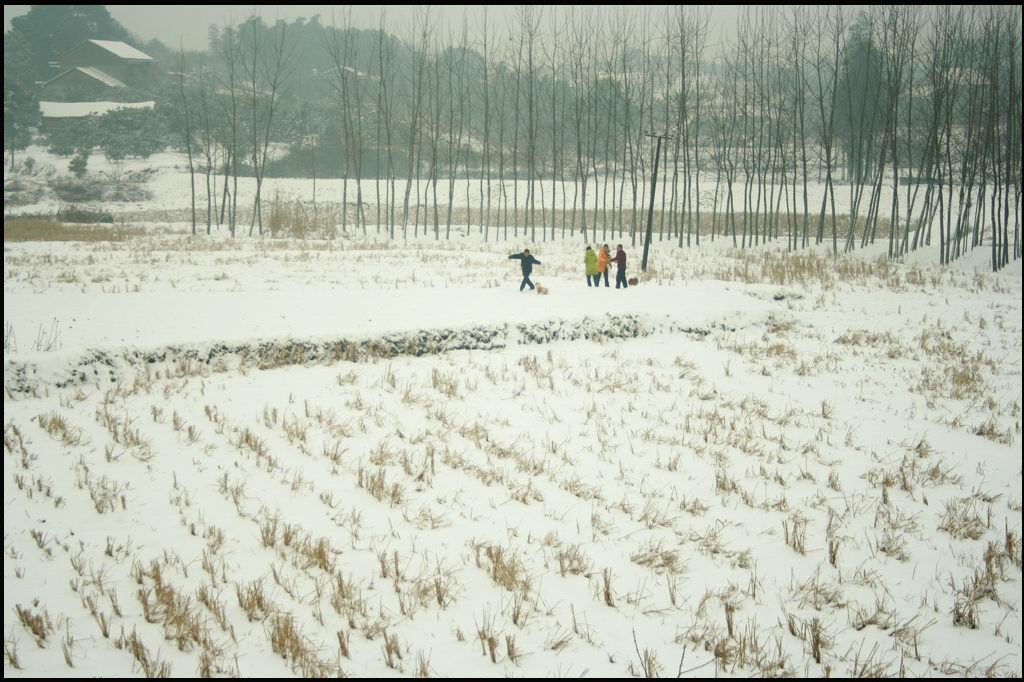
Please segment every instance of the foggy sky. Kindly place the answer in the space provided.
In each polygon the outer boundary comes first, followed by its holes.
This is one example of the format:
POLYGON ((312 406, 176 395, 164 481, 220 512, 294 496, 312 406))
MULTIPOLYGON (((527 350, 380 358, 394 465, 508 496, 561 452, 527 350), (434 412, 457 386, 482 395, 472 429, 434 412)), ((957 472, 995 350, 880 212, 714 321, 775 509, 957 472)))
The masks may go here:
MULTIPOLYGON (((180 44, 186 49, 205 50, 207 46, 207 31, 210 24, 223 25, 245 19, 252 11, 254 6, 238 5, 108 5, 111 15, 130 31, 144 40, 157 38, 170 48, 177 48, 180 44)), ((279 18, 289 21, 299 17, 310 17, 319 14, 323 24, 331 24, 332 11, 339 12, 334 5, 262 5, 255 8, 268 24, 279 18)), ((439 20, 442 27, 458 28, 465 14, 472 30, 478 26, 483 15, 482 5, 438 5, 431 8, 431 15, 439 20)), ((388 6, 389 32, 404 37, 420 6, 399 5, 388 6)), ((741 5, 721 5, 712 7, 712 33, 734 24, 741 5)), ((372 6, 352 6, 353 24, 363 28, 376 28, 379 18, 380 5, 372 6)), ((515 5, 493 5, 488 8, 489 23, 497 28, 515 19, 515 5)), ((5 33, 10 27, 10 18, 29 12, 29 5, 4 5, 5 33)), ((665 5, 633 5, 633 9, 639 13, 646 6, 657 16, 664 12, 665 5)), ((564 6, 559 8, 559 12, 565 12, 564 6)))

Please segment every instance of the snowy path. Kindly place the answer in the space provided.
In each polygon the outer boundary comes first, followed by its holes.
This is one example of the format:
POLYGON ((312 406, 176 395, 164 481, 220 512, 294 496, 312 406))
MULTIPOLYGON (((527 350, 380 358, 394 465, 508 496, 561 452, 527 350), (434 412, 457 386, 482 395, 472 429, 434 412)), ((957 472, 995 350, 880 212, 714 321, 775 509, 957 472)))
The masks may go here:
POLYGON ((58 320, 62 352, 129 346, 144 348, 165 345, 219 341, 230 342, 286 337, 314 339, 338 336, 371 335, 420 329, 453 328, 509 322, 534 322, 551 319, 571 320, 617 313, 638 313, 658 317, 664 316, 695 325, 706 325, 741 312, 752 313, 762 308, 764 302, 744 294, 744 285, 697 281, 684 287, 639 287, 626 291, 588 289, 579 283, 543 278, 553 294, 544 296, 518 291, 516 282, 499 289, 445 289, 382 291, 331 288, 282 290, 244 293, 166 291, 105 296, 59 292, 4 294, 5 319, 18 333, 20 358, 31 353, 31 335, 50 329, 54 319, 58 320))

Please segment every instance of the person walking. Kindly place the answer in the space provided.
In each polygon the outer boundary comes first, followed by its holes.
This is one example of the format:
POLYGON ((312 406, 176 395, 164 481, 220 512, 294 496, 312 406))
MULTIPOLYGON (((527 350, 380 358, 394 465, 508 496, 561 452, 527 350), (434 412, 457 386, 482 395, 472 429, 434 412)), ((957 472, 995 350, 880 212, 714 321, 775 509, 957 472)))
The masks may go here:
POLYGON ((606 244, 601 247, 598 254, 597 261, 598 276, 595 279, 595 285, 599 287, 601 274, 603 274, 604 282, 606 288, 609 287, 608 268, 610 257, 609 248, 607 244, 606 244))
POLYGON ((522 253, 510 255, 508 260, 520 260, 523 279, 519 290, 522 292, 527 285, 532 291, 536 288, 530 280, 530 276, 534 265, 541 265, 541 262, 533 257, 528 249, 524 249, 522 253))
POLYGON ((612 260, 617 264, 616 289, 623 288, 628 288, 628 284, 626 276, 626 254, 621 243, 617 247, 617 252, 615 258, 612 260))
POLYGON ((598 286, 598 258, 596 254, 588 244, 585 251, 584 260, 588 287, 594 286, 598 286))

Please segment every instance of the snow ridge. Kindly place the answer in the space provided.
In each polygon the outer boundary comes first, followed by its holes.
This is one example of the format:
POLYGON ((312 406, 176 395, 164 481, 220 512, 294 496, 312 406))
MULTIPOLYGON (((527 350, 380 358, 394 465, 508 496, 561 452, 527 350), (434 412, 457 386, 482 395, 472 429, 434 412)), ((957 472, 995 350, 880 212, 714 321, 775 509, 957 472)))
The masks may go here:
POLYGON ((656 319, 649 315, 626 314, 568 320, 558 319, 529 323, 501 324, 388 333, 372 337, 350 337, 326 339, 275 338, 233 343, 208 343, 177 345, 146 349, 128 348, 117 350, 90 349, 75 356, 58 356, 30 361, 5 360, 5 388, 10 398, 40 396, 48 388, 109 388, 126 382, 199 375, 242 368, 270 369, 280 367, 330 364, 339 361, 362 362, 405 355, 420 356, 460 350, 493 350, 515 345, 530 345, 579 340, 621 340, 663 333, 686 333, 702 338, 711 332, 706 328, 685 324, 670 318, 656 319))

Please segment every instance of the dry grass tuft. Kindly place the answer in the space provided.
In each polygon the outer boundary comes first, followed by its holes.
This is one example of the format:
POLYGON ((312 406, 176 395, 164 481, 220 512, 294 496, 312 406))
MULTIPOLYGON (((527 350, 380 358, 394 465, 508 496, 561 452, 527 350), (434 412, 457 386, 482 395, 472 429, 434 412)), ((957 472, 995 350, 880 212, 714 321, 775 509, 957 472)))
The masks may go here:
POLYGON ((42 219, 4 218, 4 242, 60 242, 64 241, 87 242, 123 242, 142 237, 146 234, 144 230, 122 226, 71 224, 42 219))
POLYGON ((48 637, 54 632, 54 626, 48 612, 43 608, 39 613, 33 612, 31 608, 24 607, 20 604, 15 604, 15 611, 19 621, 31 634, 35 640, 38 648, 45 648, 48 637))

